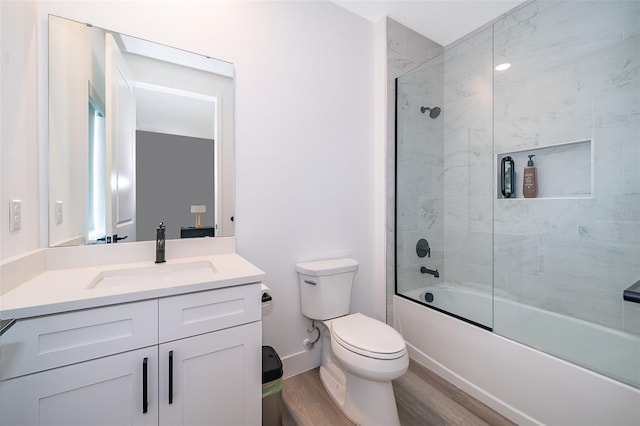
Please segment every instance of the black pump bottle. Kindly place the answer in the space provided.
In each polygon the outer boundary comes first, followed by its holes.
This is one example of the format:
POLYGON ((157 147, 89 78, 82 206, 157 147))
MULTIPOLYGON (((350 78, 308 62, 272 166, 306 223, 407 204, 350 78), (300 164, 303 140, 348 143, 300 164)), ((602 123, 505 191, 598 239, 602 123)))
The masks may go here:
POLYGON ((509 156, 504 156, 501 161, 501 168, 500 175, 501 191, 504 198, 511 198, 515 196, 515 189, 514 185, 515 181, 515 172, 514 163, 513 159, 509 156))

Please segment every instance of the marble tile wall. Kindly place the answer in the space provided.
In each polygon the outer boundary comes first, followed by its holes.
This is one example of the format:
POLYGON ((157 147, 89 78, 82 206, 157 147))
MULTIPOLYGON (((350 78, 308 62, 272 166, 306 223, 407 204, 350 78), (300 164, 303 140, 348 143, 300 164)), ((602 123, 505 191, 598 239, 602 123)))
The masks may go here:
MULTIPOLYGON (((387 323, 393 324, 392 298, 395 292, 396 273, 395 252, 395 193, 396 183, 395 172, 396 150, 395 131, 396 127, 395 118, 396 102, 395 83, 396 79, 442 53, 444 48, 414 31, 387 17, 387 155, 386 159, 387 179, 387 227, 386 231, 387 239, 386 251, 387 255, 387 323)), ((403 230, 398 232, 398 257, 402 265, 408 265, 411 251, 415 257, 415 238, 420 234, 418 229, 433 229, 437 222, 426 211, 438 211, 437 200, 422 190, 432 191, 434 187, 432 183, 442 179, 441 175, 433 171, 438 165, 437 151, 429 151, 436 146, 423 143, 405 143, 400 151, 405 162, 412 163, 411 167, 421 171, 422 165, 412 158, 414 154, 429 164, 429 172, 413 177, 408 174, 399 176, 398 186, 407 189, 410 196, 404 196, 407 209, 400 210, 402 217, 398 217, 398 226, 403 230)), ((423 129, 419 126, 407 128, 405 133, 401 137, 411 141, 427 137, 419 135, 421 130, 431 131, 427 128, 423 129)), ((416 114, 415 108, 411 109, 406 103, 416 104, 422 102, 422 98, 413 94, 409 94, 403 98, 405 111, 416 114)), ((430 84, 426 79, 423 83, 419 78, 412 78, 412 85, 430 84)), ((412 272, 408 268, 399 272, 399 274, 412 272)), ((436 245, 432 254, 433 257, 436 250, 443 250, 436 245)), ((420 122, 425 123, 427 118, 420 117, 420 122)), ((405 283, 405 278, 400 279, 405 283)))
MULTIPOLYGON (((551 2, 538 0, 523 7, 494 24, 494 62, 511 62, 512 68, 502 73, 495 72, 494 89, 494 151, 501 153, 583 140, 590 140, 591 172, 591 187, 588 193, 584 174, 576 171, 579 163, 561 151, 545 154, 540 174, 557 176, 543 183, 553 190, 553 198, 494 200, 494 280, 496 293, 535 306, 617 329, 639 334, 640 320, 637 309, 622 301, 622 291, 640 278, 640 12, 638 2, 628 1, 551 2)), ((499 333, 500 322, 510 320, 496 316, 495 327, 499 333)))
POLYGON ((397 136, 396 161, 397 167, 396 182, 397 220, 396 224, 397 254, 396 264, 398 281, 397 288, 400 293, 444 281, 444 262, 443 171, 443 117, 430 118, 429 111, 421 112, 421 106, 442 108, 443 94, 443 59, 441 55, 398 77, 397 94, 397 136), (430 257, 420 258, 416 252, 416 245, 419 239, 427 239, 431 250, 430 257), (439 278, 419 272, 422 265, 439 271, 439 278))
MULTIPOLYGON (((493 69, 492 60, 492 28, 488 27, 477 32, 456 44, 445 49, 444 58, 444 212, 446 283, 485 293, 491 298, 493 275, 492 265, 493 221, 492 215, 493 199, 493 103, 492 88, 493 69)), ((485 325, 491 327, 491 305, 487 305, 488 312, 481 316, 488 319, 485 325)), ((464 317, 466 312, 454 312, 464 317)))
MULTIPOLYGON (((622 300, 622 290, 640 278, 640 2, 629 0, 566 2, 537 0, 515 10, 496 22, 443 49, 393 21, 387 21, 389 86, 388 217, 387 241, 388 265, 388 297, 393 296, 395 283, 394 232, 398 235, 398 275, 400 291, 420 285, 425 278, 420 276, 415 249, 417 239, 427 237, 433 249, 429 264, 441 270, 441 280, 486 292, 631 333, 640 334, 640 309, 622 300), (497 199, 497 155, 530 150, 578 141, 588 141, 578 147, 539 151, 541 199, 497 199), (394 228, 394 155, 395 77, 403 74, 400 98, 398 164, 406 171, 398 171, 398 228, 394 228), (440 119, 422 119, 418 107, 442 95, 440 119), (513 67, 504 73, 493 72, 494 64, 509 61, 513 67), (443 144, 424 143, 441 138, 443 144), (433 82, 443 82, 442 91, 433 82)), ((521 183, 523 163, 518 163, 516 179, 521 183)), ((499 333, 500 323, 510 319, 496 317, 494 326, 499 333)), ((393 315, 388 307, 388 322, 393 315)))

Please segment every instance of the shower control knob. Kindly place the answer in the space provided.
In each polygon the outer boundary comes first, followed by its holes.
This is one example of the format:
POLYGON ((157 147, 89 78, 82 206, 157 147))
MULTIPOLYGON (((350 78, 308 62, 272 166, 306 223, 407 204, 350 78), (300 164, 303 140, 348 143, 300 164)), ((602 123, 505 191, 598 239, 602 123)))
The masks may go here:
POLYGON ((430 257, 431 251, 428 241, 425 239, 421 239, 417 242, 416 249, 416 253, 418 257, 423 258, 426 256, 430 257))

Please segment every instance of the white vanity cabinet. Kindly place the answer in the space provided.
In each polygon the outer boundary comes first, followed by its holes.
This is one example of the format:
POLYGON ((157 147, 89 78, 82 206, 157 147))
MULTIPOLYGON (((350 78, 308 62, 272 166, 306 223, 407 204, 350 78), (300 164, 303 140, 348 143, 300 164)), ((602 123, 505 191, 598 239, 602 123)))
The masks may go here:
POLYGON ((255 284, 167 298, 159 300, 159 349, 160 425, 259 425, 261 421, 261 342, 262 336, 261 321, 260 285, 255 284))
POLYGON ((0 425, 194 425, 199 424, 222 425, 259 424, 261 417, 261 329, 260 285, 255 283, 162 298, 44 316, 20 320, 0 338, 0 425))

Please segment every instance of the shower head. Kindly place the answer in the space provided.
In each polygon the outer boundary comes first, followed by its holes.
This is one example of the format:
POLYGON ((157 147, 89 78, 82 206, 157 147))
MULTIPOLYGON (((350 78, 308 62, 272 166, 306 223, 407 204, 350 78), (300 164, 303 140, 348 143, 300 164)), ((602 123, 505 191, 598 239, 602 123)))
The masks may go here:
POLYGON ((421 106, 420 111, 423 113, 427 112, 425 111, 430 111, 429 116, 433 119, 437 118, 440 114, 441 112, 441 108, 436 106, 437 107, 427 107, 421 106))

